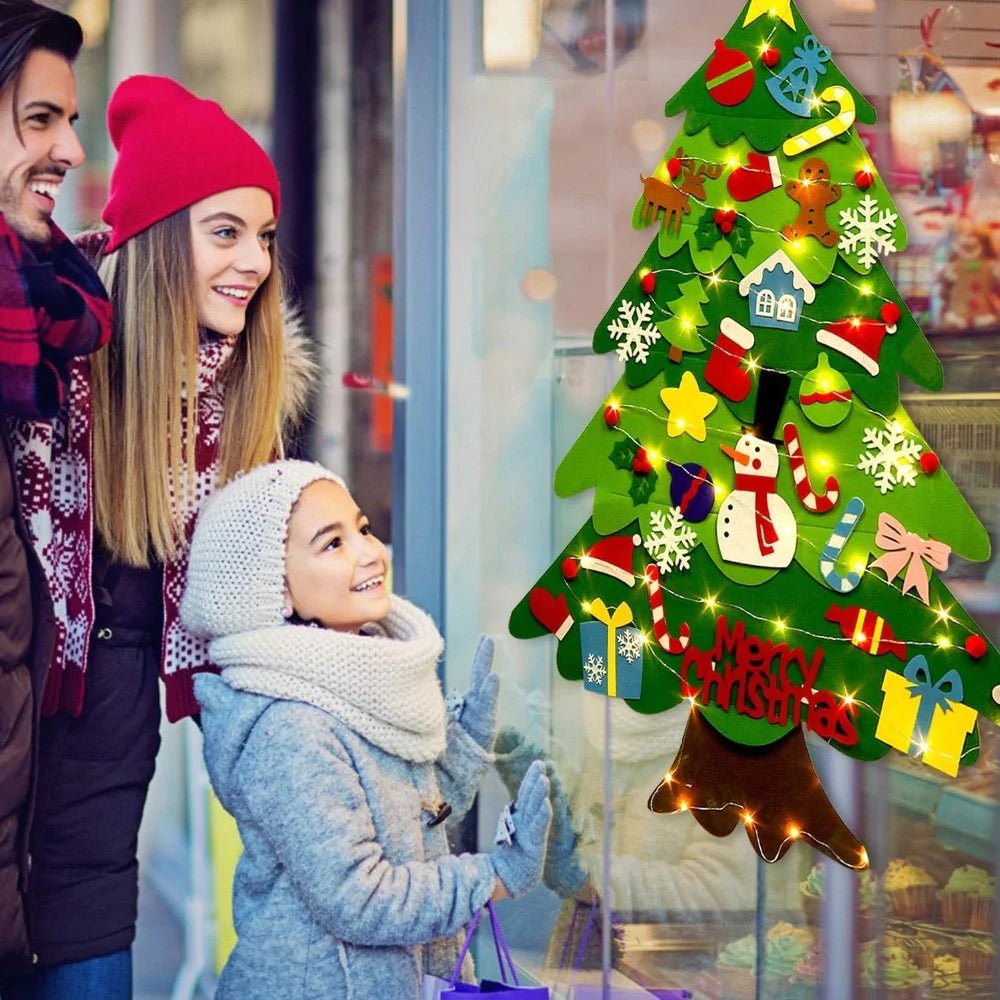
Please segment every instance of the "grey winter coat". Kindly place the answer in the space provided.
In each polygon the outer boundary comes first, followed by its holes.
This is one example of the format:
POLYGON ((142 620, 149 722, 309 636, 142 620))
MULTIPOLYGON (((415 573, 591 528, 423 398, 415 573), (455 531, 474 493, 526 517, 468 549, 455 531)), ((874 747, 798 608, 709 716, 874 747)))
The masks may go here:
POLYGON ((288 1000, 419 1000, 424 973, 447 977, 456 961, 461 931, 492 894, 496 878, 486 855, 451 855, 443 824, 429 827, 420 801, 448 800, 457 816, 468 810, 490 758, 456 721, 449 721, 446 750, 439 761, 417 764, 392 756, 360 737, 327 711, 299 702, 277 700, 231 689, 220 677, 202 674, 195 679, 205 741, 204 752, 212 784, 223 806, 236 818, 244 846, 234 882, 234 922, 239 939, 219 982, 217 1000, 262 998, 288 1000))

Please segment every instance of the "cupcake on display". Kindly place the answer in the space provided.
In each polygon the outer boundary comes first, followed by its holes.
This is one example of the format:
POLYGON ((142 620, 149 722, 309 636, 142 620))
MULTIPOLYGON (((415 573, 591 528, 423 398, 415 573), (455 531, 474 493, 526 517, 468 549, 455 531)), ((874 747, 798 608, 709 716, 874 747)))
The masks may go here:
POLYGON ((719 953, 716 968, 720 990, 720 1000, 754 1000, 756 993, 756 937, 752 933, 727 944, 719 953))
POLYGON ((993 880, 987 871, 974 865, 963 865, 954 869, 944 887, 936 893, 941 905, 941 920, 945 926, 957 928, 967 928, 971 926, 972 911, 975 900, 989 895, 993 880))
POLYGON ((957 944, 961 975, 963 979, 990 977, 993 972, 995 956, 995 945, 992 938, 969 935, 958 939, 957 944))
POLYGON ((863 947, 860 957, 862 985, 875 991, 880 1000, 925 1000, 930 994, 931 974, 919 968, 912 960, 904 947, 896 945, 884 945, 880 956, 876 947, 877 941, 863 947))
POLYGON ((901 919, 916 920, 925 920, 931 917, 934 911, 937 882, 925 868, 902 859, 893 859, 889 863, 882 878, 882 884, 889 901, 893 915, 901 919))
MULTIPOLYGON (((859 940, 869 940, 877 934, 878 926, 878 909, 881 896, 881 890, 877 879, 870 869, 858 873, 857 931, 859 940)), ((807 924, 818 928, 821 921, 822 902, 824 897, 826 864, 818 861, 810 870, 805 880, 799 882, 799 889, 802 897, 804 914, 807 924)))
POLYGON ((934 990, 948 993, 959 992, 963 990, 964 986, 961 976, 959 958, 952 954, 945 954, 937 957, 934 962, 932 985, 934 990))
MULTIPOLYGON (((811 930, 780 921, 765 934, 765 984, 763 995, 776 997, 781 990, 792 991, 791 983, 796 968, 814 946, 815 938, 811 930)), ((719 952, 716 969, 719 982, 721 1000, 754 1000, 756 993, 756 936, 751 934, 730 943, 719 952)))
POLYGON ((970 929, 987 932, 993 932, 995 923, 995 893, 996 889, 995 878, 991 877, 972 896, 970 919, 970 929))

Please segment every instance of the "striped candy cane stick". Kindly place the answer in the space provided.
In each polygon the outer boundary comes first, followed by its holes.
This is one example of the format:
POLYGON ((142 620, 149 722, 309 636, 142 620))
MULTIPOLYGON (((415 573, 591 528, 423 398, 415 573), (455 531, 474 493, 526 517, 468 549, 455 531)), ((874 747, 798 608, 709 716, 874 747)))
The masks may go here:
POLYGON ((833 85, 824 89, 818 98, 824 103, 837 103, 840 109, 836 116, 812 127, 786 140, 782 147, 784 154, 789 157, 794 157, 836 136, 846 132, 854 125, 856 110, 854 99, 847 89, 838 85, 833 85))
POLYGON ((688 645, 690 640, 690 629, 687 623, 682 623, 679 636, 675 637, 670 635, 664 614, 662 592, 660 584, 660 573, 656 564, 648 564, 644 573, 648 588, 650 605, 652 614, 654 634, 659 644, 667 653, 674 654, 682 653, 688 645))
POLYGON ((811 489, 805 460, 796 426, 789 421, 783 427, 783 437, 789 457, 790 465, 797 494, 804 508, 815 513, 826 513, 834 507, 839 498, 839 484, 834 476, 828 477, 825 485, 826 495, 819 496, 811 489))
POLYGON ((857 587, 861 580, 861 573, 853 570, 845 574, 841 574, 835 570, 835 564, 865 508, 863 500, 858 497, 851 497, 830 538, 822 550, 820 558, 820 570, 824 580, 831 588, 841 593, 848 593, 857 587))

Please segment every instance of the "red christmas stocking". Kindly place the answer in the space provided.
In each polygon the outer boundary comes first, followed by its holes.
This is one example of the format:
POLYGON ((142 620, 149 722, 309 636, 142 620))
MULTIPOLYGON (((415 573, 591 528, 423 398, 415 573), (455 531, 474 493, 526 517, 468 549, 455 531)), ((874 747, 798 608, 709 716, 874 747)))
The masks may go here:
POLYGON ((729 317, 725 317, 720 324, 721 331, 706 365, 705 380, 732 402, 739 402, 745 399, 750 391, 751 385, 750 376, 741 364, 746 354, 755 342, 753 333, 729 317))

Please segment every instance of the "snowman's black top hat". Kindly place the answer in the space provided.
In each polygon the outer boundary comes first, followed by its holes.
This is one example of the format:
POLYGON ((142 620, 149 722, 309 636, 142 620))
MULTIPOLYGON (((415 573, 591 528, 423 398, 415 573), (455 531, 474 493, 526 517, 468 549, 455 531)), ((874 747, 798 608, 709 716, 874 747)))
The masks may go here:
POLYGON ((744 433, 750 433, 759 438, 780 446, 784 443, 781 437, 775 437, 775 431, 790 388, 790 376, 786 373, 770 369, 762 369, 760 373, 754 412, 754 421, 752 426, 743 428, 744 433))

